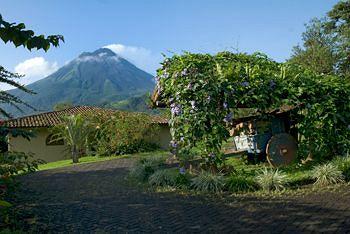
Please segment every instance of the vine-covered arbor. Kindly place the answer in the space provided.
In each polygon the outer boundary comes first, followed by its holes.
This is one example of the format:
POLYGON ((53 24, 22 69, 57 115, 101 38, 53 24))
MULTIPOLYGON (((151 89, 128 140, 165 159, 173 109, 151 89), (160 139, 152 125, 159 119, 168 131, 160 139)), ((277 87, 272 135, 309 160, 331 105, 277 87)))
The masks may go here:
POLYGON ((157 73, 157 86, 152 98, 155 106, 170 108, 171 112, 170 122, 172 139, 172 151, 183 161, 190 159, 194 153, 200 154, 207 164, 215 167, 222 162, 221 144, 230 136, 229 131, 231 122, 240 114, 240 108, 253 109, 263 117, 268 115, 271 110, 280 108, 282 106, 292 106, 297 108, 297 126, 300 137, 299 146, 299 155, 303 157, 310 156, 317 159, 326 159, 335 155, 344 154, 348 151, 350 144, 350 82, 336 76, 318 74, 287 63, 279 63, 270 59, 265 55, 258 53, 251 55, 222 52, 215 55, 186 53, 165 59, 157 73))

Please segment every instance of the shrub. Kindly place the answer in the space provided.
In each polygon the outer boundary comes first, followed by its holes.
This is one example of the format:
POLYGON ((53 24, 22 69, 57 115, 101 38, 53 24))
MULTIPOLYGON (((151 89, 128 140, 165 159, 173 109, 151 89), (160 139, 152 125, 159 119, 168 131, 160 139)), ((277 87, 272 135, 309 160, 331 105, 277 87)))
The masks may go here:
POLYGON ((342 175, 342 171, 339 170, 336 166, 331 163, 326 163, 328 164, 325 164, 314 167, 311 174, 312 178, 316 180, 314 184, 314 185, 319 186, 325 186, 344 182, 344 176, 342 175))
POLYGON ((255 190, 257 186, 254 180, 249 177, 243 175, 231 174, 229 178, 227 179, 226 184, 227 189, 232 192, 240 192, 253 191, 255 190))
POLYGON ((162 169, 154 172, 149 178, 149 184, 153 186, 174 186, 176 183, 177 172, 173 170, 167 169, 162 169))
POLYGON ((225 184, 225 180, 222 174, 214 174, 209 172, 203 171, 191 180, 191 186, 196 190, 206 192, 215 192, 213 193, 221 192, 223 189, 225 184))
POLYGON ((88 117, 95 127, 94 133, 90 136, 91 142, 91 147, 98 155, 103 156, 126 154, 141 152, 152 151, 160 147, 156 144, 150 141, 155 138, 158 128, 153 122, 151 116, 143 113, 137 113, 117 112, 108 116, 97 113, 88 117))
POLYGON ((256 175, 255 180, 259 187, 264 190, 267 191, 279 191, 284 189, 287 182, 287 176, 282 172, 277 169, 276 170, 272 169, 264 168, 256 175))
POLYGON ((187 188, 190 184, 191 180, 190 179, 190 175, 187 173, 181 173, 176 169, 160 169, 155 172, 149 177, 149 181, 150 185, 155 186, 170 186, 180 188, 187 188))
POLYGON ((143 182, 148 180, 149 177, 158 169, 164 164, 164 159, 161 157, 149 157, 147 158, 143 158, 139 160, 138 161, 132 169, 131 168, 130 175, 131 177, 143 182))
POLYGON ((350 180, 350 157, 348 156, 344 157, 338 157, 333 160, 333 164, 341 171, 343 175, 345 180, 348 181, 350 180))

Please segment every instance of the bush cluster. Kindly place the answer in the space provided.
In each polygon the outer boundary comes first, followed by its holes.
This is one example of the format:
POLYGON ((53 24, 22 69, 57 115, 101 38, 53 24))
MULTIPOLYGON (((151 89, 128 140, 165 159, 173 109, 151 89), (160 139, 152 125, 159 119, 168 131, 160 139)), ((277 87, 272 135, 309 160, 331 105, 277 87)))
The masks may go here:
POLYGON ((159 156, 153 156, 155 157, 151 157, 143 158, 139 159, 131 170, 130 172, 130 176, 142 182, 144 182, 148 180, 151 175, 164 165, 164 158, 163 158, 159 156))
POLYGON ((327 163, 314 166, 307 166, 300 168, 290 167, 278 169, 264 167, 258 170, 256 168, 252 171, 238 170, 229 175, 225 175, 221 173, 214 173, 207 171, 202 171, 191 175, 184 170, 179 170, 176 168, 167 168, 164 162, 164 158, 158 157, 142 158, 131 171, 131 175, 140 181, 149 183, 149 185, 157 187, 162 186, 168 187, 192 189, 197 191, 218 193, 225 191, 237 193, 251 192, 261 190, 267 192, 282 191, 288 188, 299 187, 305 185, 313 185, 316 187, 321 188, 329 185, 342 183, 349 180, 350 166, 350 157, 338 157, 332 161, 327 163))
POLYGON ((100 156, 118 155, 152 151, 158 149, 158 145, 154 143, 158 127, 153 122, 151 116, 143 113, 116 112, 116 113, 109 115, 104 115, 97 113, 93 115, 89 116, 89 120, 93 126, 94 130, 89 138, 90 148, 100 156))

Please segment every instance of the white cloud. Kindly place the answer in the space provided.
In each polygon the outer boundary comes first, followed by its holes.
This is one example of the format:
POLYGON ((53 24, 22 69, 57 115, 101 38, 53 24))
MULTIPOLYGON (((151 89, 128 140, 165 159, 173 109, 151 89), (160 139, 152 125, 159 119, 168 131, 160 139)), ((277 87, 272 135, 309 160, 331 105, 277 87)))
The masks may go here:
POLYGON ((40 79, 41 79, 51 74, 57 70, 58 66, 57 62, 55 62, 51 63, 47 61, 42 57, 34 57, 18 64, 15 68, 15 72, 26 76, 21 80, 25 83, 28 84, 40 79))
MULTIPOLYGON (((57 70, 59 69, 57 62, 52 62, 47 61, 42 57, 35 57, 30 59, 29 59, 22 62, 15 66, 14 71, 19 74, 25 76, 20 79, 21 80, 15 80, 24 85, 27 85, 45 77, 51 74, 57 70)), ((15 87, 4 84, 1 84, 0 88, 4 90, 11 89, 15 87)))
POLYGON ((152 51, 142 47, 133 46, 129 46, 121 44, 110 44, 103 47, 110 49, 117 54, 126 59, 132 63, 136 66, 152 74, 155 74, 160 65, 159 64, 162 59, 162 57, 153 53, 152 52, 152 51))

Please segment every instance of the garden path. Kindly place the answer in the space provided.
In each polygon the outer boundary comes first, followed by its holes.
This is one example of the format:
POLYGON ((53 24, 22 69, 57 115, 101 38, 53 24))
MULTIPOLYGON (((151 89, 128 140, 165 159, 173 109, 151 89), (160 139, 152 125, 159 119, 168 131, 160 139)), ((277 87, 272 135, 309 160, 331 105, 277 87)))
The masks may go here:
POLYGON ((22 185, 16 197, 17 209, 22 210, 22 219, 35 225, 33 232, 105 233, 146 232, 170 233, 174 232, 187 233, 200 233, 204 232, 217 233, 242 232, 269 232, 273 233, 288 232, 350 232, 350 194, 349 185, 336 192, 325 192, 306 195, 302 197, 295 197, 273 198, 267 199, 252 197, 234 197, 226 195, 218 196, 183 195, 175 193, 158 193, 143 190, 127 183, 125 177, 133 161, 129 159, 117 159, 95 163, 84 164, 63 168, 38 172, 20 177, 22 185))

